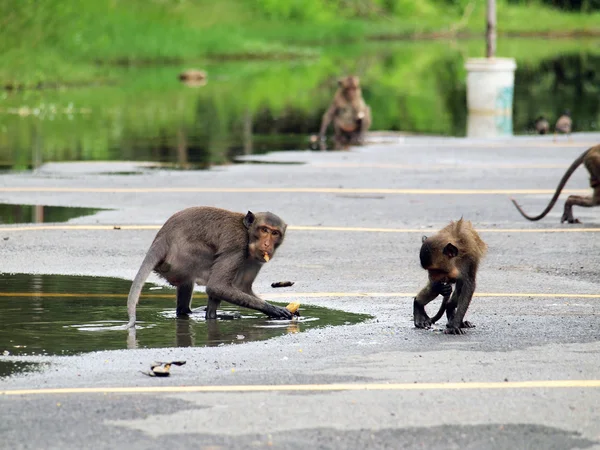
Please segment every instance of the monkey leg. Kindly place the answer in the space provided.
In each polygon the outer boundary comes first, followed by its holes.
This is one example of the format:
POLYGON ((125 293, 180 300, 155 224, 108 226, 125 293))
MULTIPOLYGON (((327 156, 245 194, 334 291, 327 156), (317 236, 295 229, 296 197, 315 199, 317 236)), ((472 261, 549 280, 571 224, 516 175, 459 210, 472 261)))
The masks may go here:
POLYGON ((186 316, 192 313, 191 308, 192 295, 194 286, 194 282, 186 282, 177 286, 177 299, 176 316, 186 316))
POLYGON ((567 199, 564 205, 564 210, 563 214, 561 218, 561 223, 566 221, 571 224, 576 223, 581 223, 578 219, 574 218, 572 210, 573 206, 591 207, 596 206, 600 203, 600 196, 582 196, 570 195, 567 199))
POLYGON ((448 303, 446 311, 448 320, 446 327, 445 334, 464 334, 463 328, 473 328, 474 324, 463 320, 471 301, 475 288, 474 282, 470 282, 459 280, 456 285, 456 288, 449 303, 448 303))
POLYGON ((220 305, 221 301, 221 300, 217 299, 214 297, 209 296, 207 305, 206 310, 205 318, 206 320, 210 320, 217 319, 217 310, 220 305))

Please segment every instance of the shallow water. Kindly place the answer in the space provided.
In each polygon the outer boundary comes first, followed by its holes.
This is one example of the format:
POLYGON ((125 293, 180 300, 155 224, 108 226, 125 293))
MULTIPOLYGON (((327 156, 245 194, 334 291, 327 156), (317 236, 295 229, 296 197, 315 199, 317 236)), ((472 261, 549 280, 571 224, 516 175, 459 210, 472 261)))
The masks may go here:
MULTIPOLYGON (((427 41, 423 42, 375 43, 322 49, 321 57, 289 61, 205 62, 202 66, 208 73, 207 85, 191 88, 177 81, 182 67, 113 68, 112 83, 79 88, 21 91, 0 91, 0 168, 18 170, 34 168, 48 161, 127 160, 173 163, 176 168, 203 168, 231 162, 238 155, 260 153, 274 150, 311 149, 310 135, 318 131, 322 115, 335 92, 337 78, 349 72, 361 76, 364 97, 374 113, 372 129, 464 137, 467 123, 465 62, 468 57, 482 57, 484 41, 427 41)), ((514 135, 532 133, 534 120, 541 114, 552 123, 567 108, 573 113, 574 131, 592 131, 600 129, 600 47, 592 40, 503 39, 498 42, 498 55, 516 57, 513 124, 514 135)))
POLYGON ((101 210, 93 208, 70 207, 38 205, 16 204, 0 204, 0 224, 37 223, 48 223, 65 222, 74 218, 88 215, 92 215, 101 210))
POLYGON ((176 319, 175 314, 175 290, 146 284, 138 306, 136 342, 128 342, 126 301, 131 281, 113 278, 77 276, 16 274, 1 274, 0 279, 0 355, 7 352, 11 355, 61 355, 112 349, 215 346, 261 340, 289 333, 297 333, 313 328, 355 323, 366 320, 369 316, 310 306, 300 306, 301 317, 290 321, 269 320, 262 313, 223 303, 221 311, 230 315, 240 314, 240 318, 228 320, 204 321, 205 296, 201 293, 194 293, 193 309, 197 312, 188 319, 176 319))

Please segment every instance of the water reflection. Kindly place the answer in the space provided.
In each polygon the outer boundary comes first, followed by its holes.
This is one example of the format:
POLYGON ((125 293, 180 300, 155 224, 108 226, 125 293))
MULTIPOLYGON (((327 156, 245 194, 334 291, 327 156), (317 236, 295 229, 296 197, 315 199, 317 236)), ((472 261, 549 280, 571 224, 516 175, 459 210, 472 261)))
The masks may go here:
MULTIPOLYGON (((36 167, 44 161, 79 160, 123 160, 169 162, 182 168, 203 167, 230 162, 237 155, 278 150, 311 148, 310 135, 318 131, 322 114, 332 97, 340 72, 359 74, 363 83, 363 95, 374 111, 372 129, 458 136, 464 136, 467 129, 466 94, 464 61, 470 56, 477 56, 478 43, 459 41, 348 46, 327 49, 321 58, 291 62, 228 62, 206 64, 211 82, 199 89, 191 89, 177 80, 178 67, 114 69, 118 84, 66 90, 0 92, 0 166, 17 169, 36 167)), ((512 54, 517 60, 515 79, 513 127, 515 135, 532 132, 534 119, 543 114, 553 124, 560 112, 569 107, 573 114, 575 131, 596 130, 599 122, 600 51, 596 45, 575 42, 526 40, 516 42, 506 39, 499 42, 499 54, 512 54)), ((510 122, 504 121, 494 125, 509 130, 510 122)))
POLYGON ((71 219, 88 215, 92 215, 103 209, 72 207, 49 206, 39 205, 9 204, 0 204, 0 224, 35 223, 48 223, 65 222, 71 219))
POLYGON ((360 322, 369 316, 310 306, 300 308, 302 317, 289 321, 273 321, 257 311, 242 309, 223 303, 220 312, 233 318, 229 320, 203 320, 206 297, 199 293, 194 295, 194 313, 187 319, 175 318, 175 290, 144 288, 138 308, 136 333, 130 335, 126 330, 127 317, 126 300, 131 281, 112 278, 75 276, 16 274, 2 274, 0 278, 0 356, 4 351, 14 355, 37 354, 70 354, 100 350, 132 348, 149 348, 205 346, 214 346, 267 339, 284 334, 300 332, 311 328, 360 322))

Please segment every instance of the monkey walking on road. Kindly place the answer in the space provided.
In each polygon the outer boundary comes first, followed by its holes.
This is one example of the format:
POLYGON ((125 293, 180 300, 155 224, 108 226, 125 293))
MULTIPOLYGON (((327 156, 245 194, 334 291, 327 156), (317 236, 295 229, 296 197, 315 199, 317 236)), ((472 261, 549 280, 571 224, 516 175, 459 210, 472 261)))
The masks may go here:
POLYGON ((464 334, 464 328, 471 328, 475 326, 464 319, 476 287, 476 277, 479 263, 487 251, 487 246, 472 226, 470 221, 461 220, 451 223, 431 237, 423 236, 420 254, 421 266, 428 271, 428 283, 415 297, 413 307, 414 327, 427 329, 441 317, 445 311, 448 322, 445 330, 445 334, 464 334), (444 296, 440 310, 432 319, 426 313, 425 306, 440 294, 444 296), (452 293, 452 284, 456 285, 452 293))
POLYGON ((319 136, 321 143, 321 148, 325 149, 324 145, 325 141, 325 133, 330 123, 333 121, 334 129, 334 149, 347 149, 349 145, 363 145, 365 134, 371 124, 371 111, 369 106, 365 102, 362 96, 359 77, 355 76, 348 76, 338 81, 338 89, 331 104, 323 116, 319 136))
POLYGON ((545 210, 537 216, 528 216, 513 198, 511 200, 523 217, 531 221, 536 221, 541 219, 546 216, 555 204, 562 190, 570 177, 577 168, 583 163, 590 174, 589 184, 593 189, 593 194, 589 196, 570 195, 567 199, 564 205, 564 211, 561 219, 561 223, 566 221, 569 223, 580 223, 580 220, 574 218, 572 210, 574 205, 585 207, 591 207, 600 205, 600 144, 585 151, 572 163, 563 176, 558 185, 554 195, 545 210))
POLYGON ((177 288, 177 316, 185 316, 191 313, 191 303, 194 284, 205 285, 208 298, 205 319, 216 319, 218 306, 222 300, 244 307, 264 312, 268 316, 279 319, 292 319, 292 313, 285 308, 273 305, 259 298, 252 290, 252 285, 263 264, 269 261, 283 241, 287 225, 277 216, 269 212, 253 213, 249 211, 246 215, 212 207, 192 207, 172 215, 158 232, 132 284, 128 298, 129 329, 134 328, 136 320, 136 308, 142 288, 149 274, 153 271, 177 288))

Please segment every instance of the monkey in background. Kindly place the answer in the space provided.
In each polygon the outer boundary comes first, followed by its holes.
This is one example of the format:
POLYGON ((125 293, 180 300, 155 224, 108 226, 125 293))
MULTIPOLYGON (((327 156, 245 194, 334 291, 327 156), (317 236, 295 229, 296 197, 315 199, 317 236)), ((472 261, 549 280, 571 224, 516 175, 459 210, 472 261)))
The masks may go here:
POLYGON ((561 116, 557 120, 555 126, 554 137, 554 141, 556 141, 557 133, 567 134, 568 140, 572 140, 570 136, 572 129, 572 120, 571 115, 569 110, 565 110, 561 116))
POLYGON ((323 116, 319 136, 321 144, 321 149, 325 150, 325 133, 330 123, 333 121, 334 129, 334 149, 346 149, 351 145, 362 145, 364 142, 365 134, 371 124, 371 111, 369 106, 365 102, 362 96, 359 77, 355 76, 348 76, 338 81, 338 89, 329 107, 323 116))
POLYGON ((470 221, 461 220, 451 223, 431 237, 423 236, 420 254, 421 267, 428 271, 428 283, 415 297, 413 307, 414 327, 427 329, 446 312, 448 322, 445 330, 445 334, 464 334, 464 328, 470 328, 475 327, 471 322, 463 321, 476 287, 476 276, 480 261, 486 254, 487 246, 475 230, 470 221), (433 319, 428 316, 425 310, 425 306, 440 294, 444 296, 439 312, 433 319), (451 284, 455 285, 453 293, 451 284))
POLYGON ((543 116, 539 116, 534 123, 534 127, 537 134, 543 135, 548 133, 550 128, 550 125, 547 119, 543 116))
POLYGON ((263 264, 269 261, 283 241, 287 225, 277 215, 267 212, 242 214, 212 207, 193 207, 177 212, 167 220, 154 239, 132 284, 128 298, 129 329, 135 329, 136 308, 142 288, 149 274, 153 271, 177 288, 177 303, 176 312, 178 317, 190 315, 193 289, 195 284, 205 285, 208 299, 205 317, 209 319, 217 319, 217 310, 222 300, 244 307, 260 311, 273 318, 280 319, 292 319, 292 313, 285 308, 273 305, 259 298, 252 290, 252 285, 263 264))
POLYGON ((600 205, 600 144, 589 149, 584 152, 572 163, 563 176, 558 185, 554 195, 545 210, 537 216, 530 216, 526 214, 518 204, 515 199, 511 200, 523 217, 531 221, 536 221, 545 217, 555 204, 562 190, 570 177, 577 168, 583 163, 590 174, 589 181, 594 193, 590 196, 584 196, 570 195, 565 202, 563 214, 561 218, 561 223, 566 221, 571 224, 576 223, 580 223, 579 219, 574 218, 572 210, 574 205, 585 207, 591 207, 600 205))

